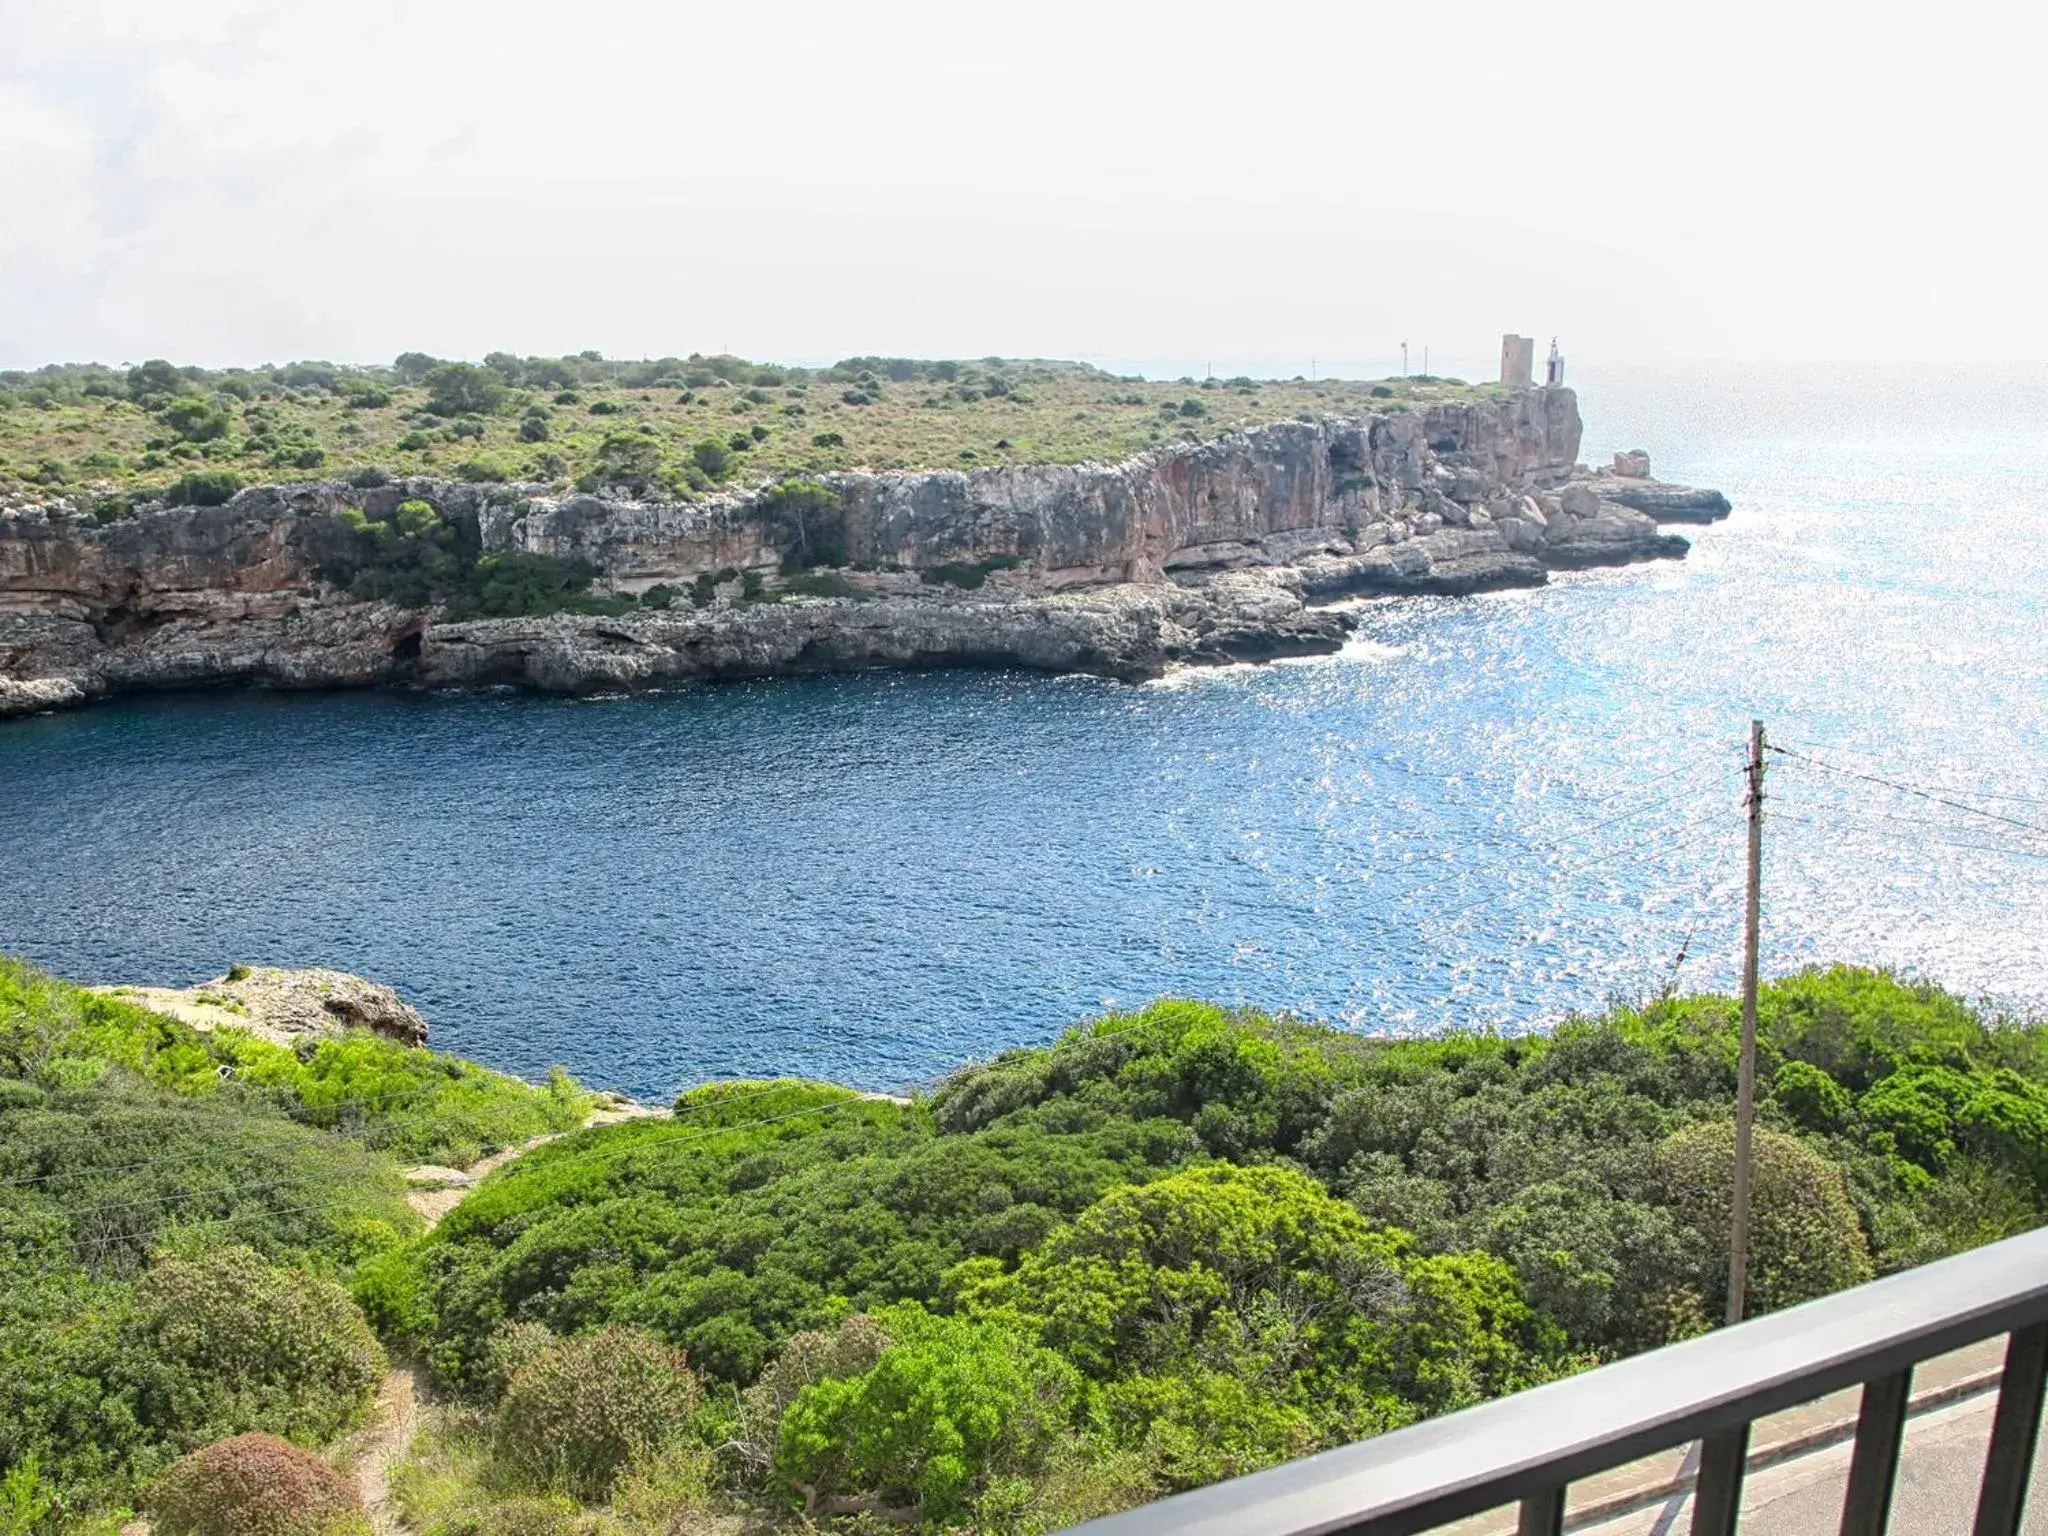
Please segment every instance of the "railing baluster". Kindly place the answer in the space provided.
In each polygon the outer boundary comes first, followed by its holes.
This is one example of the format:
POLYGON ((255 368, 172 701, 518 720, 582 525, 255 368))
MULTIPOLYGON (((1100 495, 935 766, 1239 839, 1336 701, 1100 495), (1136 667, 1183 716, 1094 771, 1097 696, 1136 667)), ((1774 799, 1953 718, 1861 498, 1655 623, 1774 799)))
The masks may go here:
POLYGON ((1885 1536, 1895 1484, 1912 1372, 1910 1368, 1870 1381, 1863 1388, 1852 1461, 1839 1536, 1885 1536))
POLYGON ((2044 1382, 2048 1377, 2048 1324, 2036 1324, 2016 1331, 2010 1336, 1975 1522, 1973 1536, 2018 1536, 2040 1424, 2044 1382))
POLYGON ((1517 1536, 1562 1536, 1566 1490, 1563 1484, 1559 1486, 1526 1496, 1521 1502, 1517 1536))
POLYGON ((1751 1426, 1744 1424, 1734 1429, 1705 1437, 1701 1443, 1701 1461, 1694 1492, 1694 1512, 1691 1527, 1692 1536, 1733 1536, 1737 1523, 1751 1426))

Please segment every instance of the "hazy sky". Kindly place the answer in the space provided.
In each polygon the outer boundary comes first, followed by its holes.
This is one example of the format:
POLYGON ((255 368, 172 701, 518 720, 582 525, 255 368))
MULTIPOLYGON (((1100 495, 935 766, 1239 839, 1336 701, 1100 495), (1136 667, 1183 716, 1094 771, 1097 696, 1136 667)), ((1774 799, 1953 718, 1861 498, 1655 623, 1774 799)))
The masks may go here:
POLYGON ((1467 368, 1493 356, 1502 329, 1561 336, 1573 358, 2048 359, 2037 7, 1579 3, 1032 3, 526 4, 519 0, 0 0, 0 366, 154 356, 208 362, 597 349, 619 357, 724 350, 801 362, 857 353, 1042 355, 1284 371, 1396 358, 1402 339, 1467 368))

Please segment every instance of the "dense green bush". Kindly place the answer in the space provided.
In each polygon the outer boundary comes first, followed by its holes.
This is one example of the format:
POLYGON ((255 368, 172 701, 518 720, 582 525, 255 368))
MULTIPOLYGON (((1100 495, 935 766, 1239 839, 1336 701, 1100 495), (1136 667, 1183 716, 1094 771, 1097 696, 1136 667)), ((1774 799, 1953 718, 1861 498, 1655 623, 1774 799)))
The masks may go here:
POLYGON ((583 1498, 603 1499, 628 1463, 649 1457, 688 1432, 703 1391, 684 1354, 635 1329, 612 1326, 587 1337, 557 1341, 512 1373, 498 1410, 495 1433, 497 1449, 508 1464, 543 1487, 558 1482, 583 1498))
POLYGON ((489 414, 505 400, 507 388, 503 380, 489 370, 465 363, 453 362, 432 367, 423 377, 428 394, 428 408, 438 415, 451 417, 473 412, 489 414))
MULTIPOLYGON (((1033 1531, 1326 1447, 1713 1325, 1725 1282, 1737 1012, 1728 998, 1681 998, 1565 1024, 1547 1037, 1376 1038, 1176 999, 1079 1025, 1050 1048, 1005 1053, 908 1105, 798 1081, 720 1084, 681 1095, 673 1117, 574 1131, 491 1175, 430 1233, 418 1236, 376 1147, 490 1142, 529 1115, 573 1124, 575 1090, 512 1090, 479 1069, 355 1035, 296 1054, 224 1031, 210 1036, 18 968, 0 968, 0 1468, 38 1457, 38 1478, 84 1507, 144 1481, 203 1436, 250 1427, 318 1435, 360 1401, 364 1337, 333 1291, 279 1266, 345 1279, 376 1329, 419 1355, 476 1426, 469 1492, 420 1507, 421 1530, 571 1529, 594 1518, 541 1493, 550 1481, 614 1501, 606 1520, 652 1530, 701 1506, 714 1453, 733 1486, 828 1517, 854 1510, 970 1529, 1033 1531)), ((1984 1018, 1934 989, 1838 969, 1775 982, 1763 992, 1750 1297, 1760 1311, 2034 1225, 2048 1212, 2048 1030, 1984 1018)), ((393 512, 388 539, 431 536, 439 515, 423 504, 393 512)))
MULTIPOLYGON (((1756 1312, 1775 1310, 1872 1278, 1868 1242, 1838 1167, 1793 1137, 1758 1126, 1753 1141, 1748 1308, 1756 1312)), ((1721 1317, 1727 1302, 1726 1276, 1733 1183, 1735 1128, 1732 1122, 1701 1122, 1678 1131, 1659 1148, 1654 1171, 1664 1202, 1677 1218, 1708 1316, 1721 1317)))
POLYGON ((966 590, 975 590, 983 586, 990 575, 998 571, 1014 568, 1023 563, 1023 557, 1016 555, 994 555, 975 562, 944 562, 923 568, 918 575, 926 585, 951 585, 966 590))
POLYGON ((724 443, 712 438, 706 438, 697 443, 691 450, 691 458, 696 467, 704 474, 714 480, 722 479, 727 473, 731 463, 731 451, 724 443))
POLYGON ((780 548, 783 574, 792 574, 819 566, 843 566, 848 560, 845 520, 841 498, 829 486, 811 479, 797 478, 782 481, 761 492, 756 505, 773 530, 774 541, 780 548))
POLYGON ((180 1460, 150 1489, 149 1504, 154 1530, 162 1536, 369 1536, 371 1527, 355 1484, 311 1452, 270 1435, 250 1433, 205 1446, 180 1460))
POLYGON ((383 1353, 347 1292, 330 1280, 268 1264, 247 1247, 227 1247, 189 1257, 163 1256, 142 1279, 135 1290, 136 1317, 163 1359, 188 1386, 177 1414, 183 1421, 228 1429, 262 1424, 297 1439, 322 1440, 348 1424, 366 1407, 385 1366, 383 1353))
POLYGON ((205 442, 225 437, 231 422, 226 412, 195 396, 187 396, 173 400, 164 406, 159 414, 164 423, 189 442, 205 442))
POLYGON ((224 505, 242 488, 242 481, 234 471, 223 469, 189 471, 166 488, 165 497, 170 504, 208 507, 224 505))
POLYGON ((464 1062, 358 1031, 291 1050, 230 1029, 206 1033, 116 998, 72 988, 16 961, 0 960, 0 1471, 36 1458, 39 1480, 74 1514, 121 1501, 181 1454, 213 1438, 250 1429, 315 1438, 331 1434, 358 1413, 381 1367, 381 1352, 339 1280, 366 1257, 394 1251, 418 1226, 390 1151, 421 1160, 465 1162, 482 1151, 580 1122, 587 1099, 564 1078, 540 1091, 464 1062))
POLYGON ((1062 1357, 999 1325, 930 1315, 914 1304, 890 1310, 878 1320, 892 1341, 869 1368, 856 1375, 828 1375, 802 1388, 781 1418, 774 1464, 777 1473, 801 1498, 807 1515, 828 1515, 880 1503, 893 1514, 947 1526, 968 1513, 993 1477, 1030 1476, 1048 1463, 1079 1403, 1081 1382, 1062 1357))
MULTIPOLYGON (((374 518, 356 508, 344 508, 339 515, 342 537, 319 566, 320 575, 360 599, 387 601, 414 608, 442 604, 447 619, 532 616, 589 607, 608 612, 607 605, 587 595, 596 570, 584 562, 523 553, 484 554, 472 525, 443 520, 430 504, 415 499, 374 518)), ((460 467, 464 478, 501 479, 515 474, 510 466, 495 460, 477 460, 460 467)))

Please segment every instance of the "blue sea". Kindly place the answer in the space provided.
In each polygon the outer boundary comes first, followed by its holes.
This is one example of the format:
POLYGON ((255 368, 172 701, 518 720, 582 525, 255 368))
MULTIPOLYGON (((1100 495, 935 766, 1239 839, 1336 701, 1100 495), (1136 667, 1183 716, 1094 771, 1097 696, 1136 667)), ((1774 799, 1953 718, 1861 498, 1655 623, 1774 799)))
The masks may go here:
POLYGON ((0 947, 79 980, 190 984, 238 962, 335 965, 393 983, 428 1016, 438 1045, 531 1077, 560 1062, 588 1081, 652 1098, 709 1077, 797 1072, 887 1090, 1054 1032, 1085 1015, 1171 993, 1292 1010, 1363 1031, 1540 1030, 1578 1009, 1734 982, 1739 949, 1745 736, 1754 715, 1771 733, 1763 932, 1767 971, 1839 959, 1896 967, 2015 1013, 2048 1010, 2048 388, 2041 373, 1697 369, 1579 379, 1589 459, 1643 446, 1664 478, 1721 487, 1737 507, 1680 562, 1566 576, 1540 592, 1367 603, 1356 640, 1335 658, 1180 674, 1154 686, 999 673, 872 674, 575 701, 511 693, 227 693, 139 698, 0 727, 0 947))

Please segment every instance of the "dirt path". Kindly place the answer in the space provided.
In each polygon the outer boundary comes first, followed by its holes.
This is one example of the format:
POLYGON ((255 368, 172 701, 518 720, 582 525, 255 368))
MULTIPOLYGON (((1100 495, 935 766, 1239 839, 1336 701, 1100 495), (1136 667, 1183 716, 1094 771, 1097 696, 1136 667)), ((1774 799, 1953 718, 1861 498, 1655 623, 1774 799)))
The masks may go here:
MULTIPOLYGON (((396 1365, 386 1374, 368 1423, 349 1443, 346 1454, 377 1536, 408 1536, 392 1497, 391 1474, 409 1453, 420 1423, 420 1394, 413 1369, 396 1365)), ((405 1171, 411 1187, 405 1199, 431 1229, 492 1171, 534 1149, 559 1138, 560 1133, 539 1136, 486 1157, 464 1169, 424 1164, 405 1171)), ((660 1117, 669 1112, 624 1101, 610 1101, 590 1114, 584 1128, 639 1118, 660 1117)))
POLYGON ((392 1499, 391 1473, 409 1452, 419 1424, 419 1406, 414 1375, 409 1367, 395 1367, 388 1373, 381 1388, 370 1421, 350 1447, 354 1473, 377 1536, 403 1536, 404 1528, 392 1499))
MULTIPOLYGON (((534 1137, 515 1147, 508 1147, 463 1169, 437 1165, 420 1165, 407 1169, 405 1175, 411 1187, 406 1196, 407 1202, 423 1219, 430 1230, 478 1183, 492 1171, 538 1147, 560 1138, 561 1132, 534 1137)), ((619 1123, 632 1119, 665 1117, 671 1112, 617 1099, 607 1101, 587 1117, 582 1128, 619 1123)))

